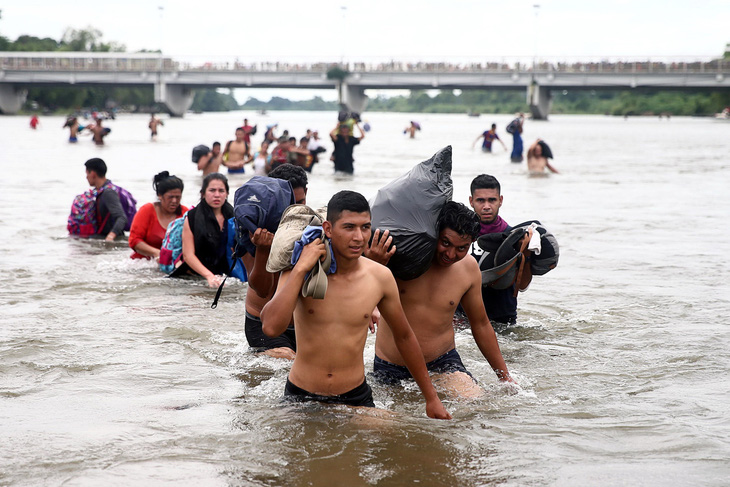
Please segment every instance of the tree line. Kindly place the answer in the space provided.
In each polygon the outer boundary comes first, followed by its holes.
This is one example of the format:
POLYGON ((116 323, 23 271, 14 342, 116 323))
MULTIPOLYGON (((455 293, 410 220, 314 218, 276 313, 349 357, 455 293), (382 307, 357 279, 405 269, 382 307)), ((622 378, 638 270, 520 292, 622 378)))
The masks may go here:
MULTIPOLYGON (((24 110, 29 111, 43 110, 47 112, 74 111, 85 109, 105 109, 120 108, 132 111, 150 112, 155 111, 165 111, 164 107, 155 103, 153 87, 111 87, 99 86, 85 87, 76 86, 72 87, 33 87, 28 89, 28 95, 24 110)), ((68 28, 59 41, 48 37, 42 38, 23 34, 13 41, 0 34, 0 51, 23 52, 41 52, 73 51, 80 52, 126 52, 126 46, 116 42, 105 42, 101 31, 92 27, 82 29, 68 28)), ((191 110, 200 111, 223 111, 239 109, 239 105, 230 93, 220 93, 215 90, 196 90, 191 110)), ((141 52, 160 52, 152 50, 142 50, 141 52)))

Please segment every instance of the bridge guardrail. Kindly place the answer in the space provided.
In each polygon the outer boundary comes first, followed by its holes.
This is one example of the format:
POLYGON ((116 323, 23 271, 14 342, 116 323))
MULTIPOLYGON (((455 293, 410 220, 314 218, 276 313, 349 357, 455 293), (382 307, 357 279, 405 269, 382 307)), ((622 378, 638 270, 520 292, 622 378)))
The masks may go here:
POLYGON ((430 62, 406 62, 396 61, 375 63, 357 62, 317 62, 307 63, 265 62, 242 63, 237 61, 199 63, 173 60, 173 58, 155 55, 126 55, 117 53, 113 56, 96 53, 86 53, 64 57, 55 52, 53 56, 24 53, 0 53, 0 70, 7 71, 117 72, 190 72, 221 71, 230 72, 292 72, 325 73, 328 69, 337 66, 353 73, 499 73, 503 72, 592 74, 639 73, 673 74, 680 73, 726 73, 730 71, 730 60, 715 59, 708 61, 611 61, 589 62, 516 62, 493 61, 462 63, 430 62))

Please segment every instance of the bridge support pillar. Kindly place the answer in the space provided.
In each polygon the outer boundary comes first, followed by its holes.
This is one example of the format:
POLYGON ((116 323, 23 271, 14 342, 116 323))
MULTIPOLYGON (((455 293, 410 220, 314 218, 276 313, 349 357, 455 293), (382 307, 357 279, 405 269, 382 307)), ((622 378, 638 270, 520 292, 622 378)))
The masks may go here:
POLYGON ((192 104, 194 97, 194 91, 187 87, 180 85, 168 85, 161 82, 155 84, 154 91, 154 97, 156 102, 165 104, 173 117, 183 117, 192 104))
POLYGON ((27 90, 17 88, 15 85, 2 83, 4 84, 0 84, 0 110, 4 114, 16 114, 22 107, 26 100, 27 94, 27 90))
POLYGON ((364 92, 364 88, 354 87, 349 85, 344 81, 339 84, 339 103, 345 110, 360 113, 364 111, 367 105, 368 99, 364 92))
POLYGON ((550 91, 545 87, 540 87, 534 80, 531 85, 528 87, 527 100, 534 120, 547 120, 550 110, 552 102, 552 97, 550 91))

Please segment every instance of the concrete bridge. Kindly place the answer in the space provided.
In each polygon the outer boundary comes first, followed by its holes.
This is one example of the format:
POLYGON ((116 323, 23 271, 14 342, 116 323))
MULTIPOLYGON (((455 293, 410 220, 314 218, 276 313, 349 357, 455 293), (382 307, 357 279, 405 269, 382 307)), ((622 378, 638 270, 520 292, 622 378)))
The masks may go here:
POLYGON ((552 90, 647 88, 662 90, 730 90, 730 61, 720 59, 701 61, 619 61, 559 62, 533 61, 448 63, 444 62, 422 62, 410 63, 394 61, 379 63, 348 62, 296 63, 264 62, 246 63, 234 62, 187 62, 152 53, 38 52, 0 52, 0 110, 7 114, 16 113, 23 105, 29 87, 78 85, 153 86, 155 101, 166 105, 173 116, 182 116, 191 106, 195 88, 283 88, 338 89, 340 102, 350 110, 363 112, 367 103, 366 89, 525 89, 528 103, 535 119, 546 119, 549 114, 552 90), (326 73, 336 66, 348 72, 344 80, 329 79, 326 73))

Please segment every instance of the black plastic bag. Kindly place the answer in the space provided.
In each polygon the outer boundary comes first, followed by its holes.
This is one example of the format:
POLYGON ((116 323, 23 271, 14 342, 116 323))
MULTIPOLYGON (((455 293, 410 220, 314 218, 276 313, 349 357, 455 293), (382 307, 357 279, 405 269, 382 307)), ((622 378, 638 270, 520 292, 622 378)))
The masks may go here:
POLYGON ((210 148, 206 146, 201 144, 202 145, 195 146, 192 151, 192 163, 198 163, 201 157, 205 156, 211 152, 210 148))
POLYGON ((446 146, 429 159, 415 166, 407 173, 381 188, 371 203, 372 229, 389 230, 396 248, 396 252, 389 261, 388 266, 397 279, 410 280, 418 277, 427 271, 430 266, 436 246, 438 235, 437 220, 443 205, 452 199, 453 187, 451 178, 452 158, 452 146, 446 146))

